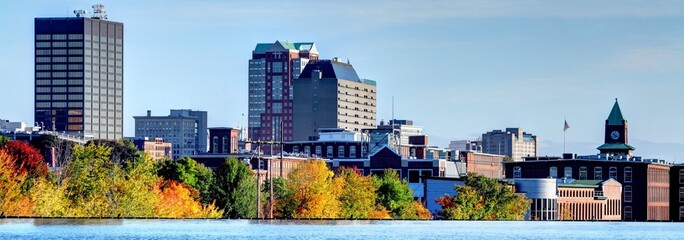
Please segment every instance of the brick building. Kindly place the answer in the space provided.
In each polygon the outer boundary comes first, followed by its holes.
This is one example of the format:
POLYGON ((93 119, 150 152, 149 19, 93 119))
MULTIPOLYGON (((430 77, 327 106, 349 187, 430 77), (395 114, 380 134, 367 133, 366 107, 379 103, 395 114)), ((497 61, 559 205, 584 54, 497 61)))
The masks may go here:
POLYGON ((482 175, 490 178, 494 178, 498 179, 503 178, 503 155, 497 155, 468 151, 464 152, 460 152, 460 158, 461 162, 465 162, 468 173, 474 173, 482 175))
POLYGON ((559 183, 557 188, 558 194, 558 220, 621 220, 622 206, 621 208, 622 198, 622 185, 612 178, 607 180, 575 180, 567 183, 563 182, 559 183))
POLYGON ((172 159, 172 143, 168 142, 165 142, 163 138, 156 138, 152 139, 146 138, 140 138, 138 139, 134 139, 133 142, 137 149, 142 151, 148 154, 148 156, 155 160, 168 159, 172 159))

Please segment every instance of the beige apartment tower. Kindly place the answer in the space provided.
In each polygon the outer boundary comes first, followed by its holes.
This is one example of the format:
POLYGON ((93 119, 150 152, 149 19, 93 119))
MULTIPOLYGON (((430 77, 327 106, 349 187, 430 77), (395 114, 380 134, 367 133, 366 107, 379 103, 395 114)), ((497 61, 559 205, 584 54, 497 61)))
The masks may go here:
POLYGON ((376 84, 374 80, 360 79, 351 64, 342 62, 338 59, 322 60, 309 62, 299 77, 294 81, 293 114, 293 141, 306 141, 317 137, 319 129, 332 128, 341 128, 349 131, 360 132, 364 129, 375 128, 376 124, 376 84))

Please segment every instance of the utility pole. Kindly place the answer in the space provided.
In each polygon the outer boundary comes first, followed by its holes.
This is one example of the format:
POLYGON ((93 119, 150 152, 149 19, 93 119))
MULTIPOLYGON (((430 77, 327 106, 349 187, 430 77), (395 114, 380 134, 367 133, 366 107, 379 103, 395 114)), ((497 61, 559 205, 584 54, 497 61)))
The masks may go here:
MULTIPOLYGON (((258 174, 257 180, 260 176, 261 164, 261 153, 260 148, 262 144, 269 144, 271 147, 271 156, 268 163, 268 170, 270 194, 269 201, 270 209, 271 207, 269 218, 273 218, 273 207, 274 203, 273 198, 273 182, 272 177, 273 171, 272 167, 273 153, 272 155, 273 149, 273 144, 281 144, 281 177, 282 175, 282 155, 283 143, 282 141, 278 142, 274 141, 261 141, 257 140, 253 141, 248 139, 245 143, 257 144, 258 148, 258 163, 257 176, 258 174)), ((257 202, 260 207, 260 199, 261 193, 259 188, 258 190, 258 197, 257 202)), ((281 138, 282 140, 282 135, 281 138)))
POLYGON ((257 182, 257 219, 261 218, 260 217, 261 198, 260 181, 261 158, 261 154, 260 145, 258 145, 257 150, 257 178, 256 176, 257 182))

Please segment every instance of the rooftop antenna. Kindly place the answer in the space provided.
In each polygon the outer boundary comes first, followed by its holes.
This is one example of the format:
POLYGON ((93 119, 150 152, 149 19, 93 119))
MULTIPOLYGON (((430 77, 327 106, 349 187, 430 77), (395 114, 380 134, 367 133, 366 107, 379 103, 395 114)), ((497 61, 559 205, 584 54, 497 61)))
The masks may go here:
POLYGON ((87 11, 79 9, 80 10, 74 10, 73 12, 76 16, 76 17, 80 18, 87 14, 87 11))
POLYGON ((105 6, 102 4, 96 4, 92 6, 93 10, 93 19, 98 19, 105 20, 107 19, 107 15, 105 10, 105 6))

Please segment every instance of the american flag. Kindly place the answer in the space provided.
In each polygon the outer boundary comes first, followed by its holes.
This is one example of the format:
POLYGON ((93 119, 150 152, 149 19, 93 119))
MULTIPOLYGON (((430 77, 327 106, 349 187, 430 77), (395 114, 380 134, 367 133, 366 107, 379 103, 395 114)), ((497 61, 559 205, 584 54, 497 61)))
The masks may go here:
POLYGON ((565 120, 564 124, 563 131, 565 131, 570 128, 569 123, 568 125, 567 120, 565 120))

